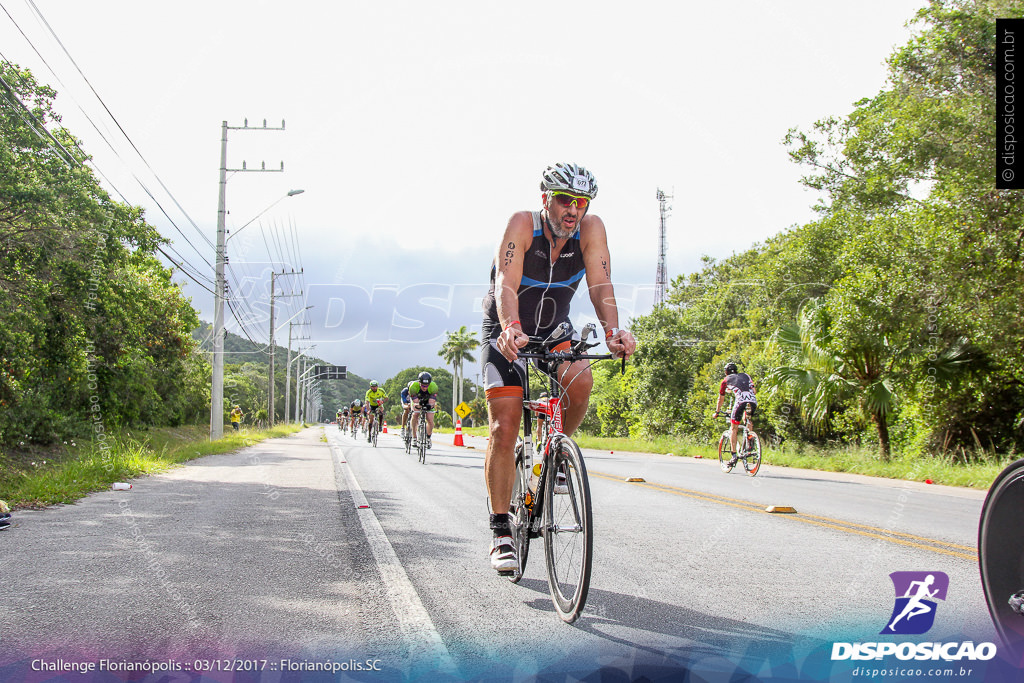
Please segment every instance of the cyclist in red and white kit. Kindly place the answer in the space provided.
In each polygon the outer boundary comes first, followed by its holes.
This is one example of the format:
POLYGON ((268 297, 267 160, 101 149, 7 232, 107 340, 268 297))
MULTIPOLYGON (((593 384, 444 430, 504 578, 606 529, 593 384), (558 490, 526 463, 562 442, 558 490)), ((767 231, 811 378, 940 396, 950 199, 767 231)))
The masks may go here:
MULTIPOLYGON (((721 383, 718 401, 713 417, 718 418, 727 392, 733 393, 734 402, 730 415, 730 440, 731 458, 725 465, 732 468, 738 461, 737 448, 738 428, 744 418, 744 415, 749 405, 751 417, 757 408, 757 403, 754 384, 752 379, 747 373, 739 373, 736 363, 730 362, 724 366, 725 376, 721 383)), ((752 430, 751 420, 747 418, 747 430, 752 430)))

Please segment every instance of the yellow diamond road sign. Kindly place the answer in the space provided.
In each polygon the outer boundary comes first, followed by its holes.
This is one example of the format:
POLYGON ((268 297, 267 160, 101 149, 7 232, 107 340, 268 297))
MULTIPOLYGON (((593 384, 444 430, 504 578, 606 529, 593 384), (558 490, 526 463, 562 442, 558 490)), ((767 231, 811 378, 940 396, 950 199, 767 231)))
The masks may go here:
POLYGON ((471 411, 471 410, 468 404, 463 402, 456 406, 456 411, 461 418, 465 418, 471 411))

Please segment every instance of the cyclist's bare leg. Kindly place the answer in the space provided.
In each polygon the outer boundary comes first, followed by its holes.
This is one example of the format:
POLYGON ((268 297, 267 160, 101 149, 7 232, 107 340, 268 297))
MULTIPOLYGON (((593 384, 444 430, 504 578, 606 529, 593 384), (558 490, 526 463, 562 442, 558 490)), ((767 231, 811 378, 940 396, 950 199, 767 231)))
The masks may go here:
POLYGON ((563 364, 559 370, 559 380, 562 386, 567 388, 563 400, 563 429, 564 433, 571 436, 580 425, 585 418, 593 385, 593 379, 588 361, 579 361, 571 364, 563 364))
POLYGON ((427 423, 427 427, 426 429, 428 438, 432 437, 432 433, 434 425, 434 412, 429 410, 426 414, 427 423))
POLYGON ((416 437, 417 430, 420 417, 420 410, 416 408, 412 409, 411 428, 414 440, 416 437))
POLYGON ((402 418, 402 429, 404 433, 409 417, 411 406, 407 405, 403 407, 402 418))
POLYGON ((489 433, 485 462, 485 478, 493 514, 508 514, 515 475, 514 451, 523 413, 522 397, 512 396, 488 399, 489 433))
POLYGON ((739 424, 731 423, 730 430, 730 440, 731 452, 735 454, 737 451, 737 442, 738 438, 739 424))

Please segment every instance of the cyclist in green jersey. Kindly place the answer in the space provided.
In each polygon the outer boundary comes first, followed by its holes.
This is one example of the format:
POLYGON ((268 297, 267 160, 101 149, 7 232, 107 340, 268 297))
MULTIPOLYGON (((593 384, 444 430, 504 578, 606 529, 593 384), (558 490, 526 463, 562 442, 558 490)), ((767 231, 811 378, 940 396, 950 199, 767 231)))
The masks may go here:
POLYGON ((389 396, 383 389, 379 388, 377 380, 370 381, 370 386, 366 393, 364 398, 365 404, 369 406, 369 423, 367 431, 368 436, 367 441, 371 441, 373 424, 375 420, 382 420, 384 413, 383 405, 388 400, 389 396))
POLYGON ((432 445, 431 439, 434 422, 434 410, 439 389, 429 372, 424 371, 419 374, 418 378, 408 385, 408 391, 413 413, 411 426, 412 434, 416 435, 419 421, 422 417, 421 413, 426 413, 427 424, 426 429, 427 437, 426 448, 430 449, 432 445), (427 409, 423 410, 423 403, 427 404, 427 409))

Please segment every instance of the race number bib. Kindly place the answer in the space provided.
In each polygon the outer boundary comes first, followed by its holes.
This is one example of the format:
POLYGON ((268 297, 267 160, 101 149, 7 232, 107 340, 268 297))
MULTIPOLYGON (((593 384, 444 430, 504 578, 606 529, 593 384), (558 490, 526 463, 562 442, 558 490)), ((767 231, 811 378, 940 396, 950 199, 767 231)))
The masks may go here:
POLYGON ((580 192, 585 193, 589 193, 590 189, 590 184, 588 180, 585 176, 580 175, 576 175, 573 179, 573 189, 580 192))

